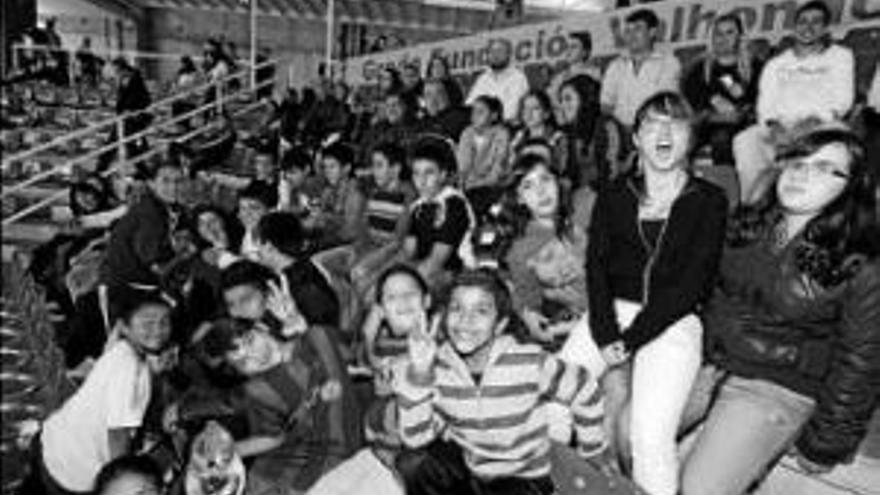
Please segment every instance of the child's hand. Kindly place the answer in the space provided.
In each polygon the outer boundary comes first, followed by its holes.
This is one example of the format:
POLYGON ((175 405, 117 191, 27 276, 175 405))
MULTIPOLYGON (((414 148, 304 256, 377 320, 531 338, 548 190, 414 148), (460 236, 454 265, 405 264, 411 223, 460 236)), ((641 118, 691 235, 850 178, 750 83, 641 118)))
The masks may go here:
POLYGON ((622 364, 629 359, 629 354, 624 345, 623 342, 619 340, 606 346, 601 349, 602 356, 611 368, 618 366, 622 364))
POLYGON ((438 349, 436 341, 436 336, 438 332, 440 319, 437 317, 434 317, 429 327, 427 315, 423 315, 417 330, 410 333, 408 340, 409 359, 414 371, 419 374, 426 374, 430 373, 434 363, 438 349))
POLYGON ((536 340, 540 342, 548 342, 553 340, 553 335, 547 332, 547 327, 549 324, 549 319, 540 313, 527 308, 523 310, 522 319, 528 329, 531 336, 536 340))
POLYGON ((271 281, 269 283, 270 292, 267 298, 267 309, 277 318, 283 323, 282 336, 289 337, 305 333, 308 328, 308 323, 302 315, 290 293, 290 289, 286 277, 282 277, 282 281, 281 285, 271 281))
POLYGON ((325 382, 321 388, 320 393, 321 400, 324 402, 330 402, 338 400, 342 394, 342 386, 338 380, 330 380, 325 382))

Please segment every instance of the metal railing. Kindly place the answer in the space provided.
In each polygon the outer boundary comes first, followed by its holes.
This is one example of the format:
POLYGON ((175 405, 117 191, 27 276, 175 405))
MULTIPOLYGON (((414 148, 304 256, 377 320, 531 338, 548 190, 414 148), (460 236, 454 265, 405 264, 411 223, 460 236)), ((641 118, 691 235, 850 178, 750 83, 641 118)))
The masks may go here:
MULTIPOLYGON (((10 170, 14 165, 36 159, 42 154, 88 136, 107 137, 111 128, 115 133, 115 139, 98 148, 63 161, 16 183, 4 186, 0 199, 5 200, 40 182, 59 177, 64 178, 78 166, 83 166, 90 160, 96 159, 106 153, 116 153, 116 161, 106 174, 150 159, 159 154, 164 153, 171 142, 185 143, 212 129, 213 125, 204 125, 183 135, 159 140, 159 146, 152 145, 149 150, 132 157, 127 157, 127 149, 130 144, 155 135, 161 130, 192 119, 201 115, 226 115, 231 119, 247 113, 264 104, 256 96, 264 88, 273 87, 276 82, 272 79, 261 81, 253 88, 244 83, 236 90, 226 90, 233 81, 246 81, 250 69, 243 69, 218 80, 202 84, 165 98, 140 111, 126 113, 91 125, 83 129, 73 131, 27 150, 4 158, 1 165, 4 171, 10 170), (214 91, 214 99, 180 115, 165 117, 175 102, 200 98, 209 91, 214 91), (145 129, 129 134, 125 134, 125 122, 134 117, 145 114, 152 115, 155 120, 145 129), (244 103, 243 107, 227 113, 227 108, 234 103, 244 103)), ((53 193, 41 200, 3 217, 2 225, 6 226, 18 221, 61 200, 69 194, 65 189, 53 193)), ((276 65, 275 61, 268 61, 255 67, 255 71, 276 65)))

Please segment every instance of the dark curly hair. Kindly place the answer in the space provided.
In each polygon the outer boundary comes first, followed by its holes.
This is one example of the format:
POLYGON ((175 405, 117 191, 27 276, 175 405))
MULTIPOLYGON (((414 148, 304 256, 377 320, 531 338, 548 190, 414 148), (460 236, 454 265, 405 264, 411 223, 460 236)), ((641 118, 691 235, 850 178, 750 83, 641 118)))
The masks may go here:
MULTIPOLYGON (((827 144, 841 143, 849 150, 851 161, 847 185, 838 197, 825 207, 823 211, 808 223, 796 248, 796 267, 823 287, 833 287, 849 279, 858 269, 862 261, 876 257, 880 252, 880 229, 875 208, 877 184, 869 169, 861 140, 848 129, 840 127, 827 127, 807 132, 790 143, 776 159, 783 160, 809 156, 827 144)), ((743 247, 772 235, 774 229, 782 219, 783 213, 776 194, 776 187, 768 189, 768 195, 758 204, 742 207, 736 211, 728 225, 727 244, 732 247, 743 247)))

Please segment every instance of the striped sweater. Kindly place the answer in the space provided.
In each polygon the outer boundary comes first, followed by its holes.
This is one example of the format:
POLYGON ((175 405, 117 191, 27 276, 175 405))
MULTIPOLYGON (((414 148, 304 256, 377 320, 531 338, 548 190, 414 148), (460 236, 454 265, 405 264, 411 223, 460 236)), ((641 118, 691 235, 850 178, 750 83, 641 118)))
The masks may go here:
POLYGON ((509 336, 501 336, 494 343, 479 386, 475 383, 465 363, 448 343, 440 347, 433 373, 426 378, 414 374, 405 358, 394 374, 394 389, 398 399, 401 435, 405 444, 413 448, 424 446, 439 436, 456 442, 463 448, 467 465, 476 476, 486 479, 501 477, 535 478, 548 475, 550 470, 548 422, 541 404, 550 400, 571 406, 581 455, 588 457, 602 452, 606 445, 603 423, 603 400, 596 379, 583 368, 563 362, 532 344, 521 344, 509 336))

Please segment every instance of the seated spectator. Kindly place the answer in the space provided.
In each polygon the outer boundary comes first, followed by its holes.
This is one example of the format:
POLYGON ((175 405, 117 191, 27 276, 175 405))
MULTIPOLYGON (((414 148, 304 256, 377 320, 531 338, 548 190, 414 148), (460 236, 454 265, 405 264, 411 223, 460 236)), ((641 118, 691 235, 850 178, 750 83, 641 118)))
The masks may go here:
POLYGON ((694 419, 705 416, 705 423, 683 468, 682 487, 684 495, 708 493, 743 494, 787 452, 793 455, 801 469, 808 474, 820 474, 851 461, 866 433, 877 404, 874 383, 880 371, 880 236, 872 198, 877 190, 858 138, 844 125, 828 124, 804 132, 779 158, 780 173, 761 208, 745 208, 734 216, 720 266, 720 282, 704 309, 709 361, 692 393, 694 402, 709 410, 694 410, 694 419))
POLYGON ((557 128, 550 99, 545 92, 538 90, 531 90, 523 97, 519 104, 519 122, 524 126, 515 133, 511 141, 509 159, 512 164, 518 157, 525 143, 535 140, 543 140, 549 144, 553 153, 553 165, 559 167, 556 171, 561 171, 567 162, 568 144, 568 137, 557 128))
POLYGON ((418 331, 419 326, 427 325, 430 303, 429 287, 417 271, 406 265, 395 265, 382 273, 377 283, 375 302, 363 324, 364 348, 368 363, 373 372, 375 400, 367 409, 365 416, 366 439, 373 445, 373 452, 389 466, 393 466, 393 459, 402 447, 397 420, 397 406, 391 390, 393 362, 406 357, 408 337, 418 331))
POLYGON ((506 174, 510 139, 509 132, 502 122, 503 109, 499 100, 494 97, 485 95, 475 99, 472 108, 471 125, 464 131, 459 142, 457 151, 458 169, 458 182, 470 200, 478 215, 485 211, 498 196, 496 192, 506 174))
POLYGON ((699 121, 696 148, 708 144, 711 148, 712 157, 714 165, 733 165, 733 157, 731 143, 734 135, 754 119, 754 107, 757 97, 758 86, 757 82, 761 67, 759 60, 752 55, 740 16, 727 14, 716 19, 713 24, 710 44, 705 55, 694 64, 686 75, 682 85, 684 94, 697 112, 699 121))
MULTIPOLYGON (((676 494, 679 489, 679 463, 676 452, 676 437, 684 408, 702 359, 702 325, 696 313, 712 286, 723 241, 727 202, 724 192, 710 183, 690 175, 688 157, 693 112, 682 95, 665 92, 648 99, 636 114, 634 133, 639 163, 632 174, 619 178, 599 192, 590 226, 587 265, 590 332, 609 369, 604 380, 609 418, 615 425, 618 446, 632 444, 633 480, 650 494, 676 494)), ((567 345, 585 348, 592 345, 586 331, 580 343, 574 329, 567 345)))
POLYGON ((98 475, 94 495, 161 495, 164 491, 163 476, 160 468, 154 460, 146 456, 138 455, 127 455, 115 459, 104 466, 98 475))
POLYGON ((414 103, 399 92, 388 92, 385 97, 380 111, 381 117, 375 122, 373 127, 364 134, 360 147, 362 151, 359 163, 370 163, 370 150, 378 144, 386 142, 393 142, 407 149, 413 137, 413 128, 416 124, 416 117, 417 109, 414 103))
POLYGON ((169 162, 163 161, 150 173, 145 191, 125 215, 116 222, 110 234, 105 257, 100 268, 99 283, 105 286, 109 314, 104 315, 110 323, 116 319, 114 307, 118 299, 116 293, 131 289, 154 290, 159 287, 167 266, 175 257, 171 242, 171 234, 176 228, 179 214, 171 208, 178 200, 179 185, 182 179, 182 171, 169 162))
POLYGON ((302 218, 308 216, 309 198, 317 194, 318 185, 311 174, 312 164, 312 158, 304 148, 296 147, 286 152, 281 160, 278 209, 282 211, 288 211, 302 218))
POLYGON ((400 73, 395 67, 389 65, 382 68, 379 72, 377 77, 378 89, 378 96, 380 101, 384 99, 389 93, 400 93, 403 89, 403 84, 400 73))
POLYGON ((351 269, 351 280, 358 292, 365 295, 383 269, 399 258, 404 239, 408 231, 410 218, 409 211, 410 205, 415 199, 416 193, 411 183, 402 179, 406 165, 406 153, 399 145, 390 142, 380 144, 372 150, 372 175, 365 188, 366 204, 364 233, 355 246, 354 264, 351 269))
POLYGON ((501 101, 504 111, 503 120, 508 123, 514 121, 517 116, 518 106, 523 97, 529 90, 529 84, 525 74, 522 70, 512 64, 512 48, 509 42, 501 38, 491 40, 488 49, 488 67, 483 73, 479 75, 472 85, 465 104, 472 105, 476 98, 482 95, 488 95, 496 97, 501 101))
POLYGON ((456 169, 454 152, 450 143, 436 138, 424 138, 415 147, 411 156, 411 166, 414 184, 419 196, 410 209, 410 227, 404 242, 405 260, 415 263, 420 274, 435 288, 463 266, 459 251, 469 232, 475 226, 475 220, 468 201, 460 191, 448 184, 456 169))
POLYGON ((337 463, 348 454, 343 445, 328 445, 329 439, 321 437, 340 435, 332 430, 338 417, 352 413, 343 409, 351 401, 342 395, 350 395, 349 387, 332 374, 324 365, 322 353, 333 352, 332 345, 321 328, 308 329, 308 334, 282 337, 264 326, 245 320, 218 320, 210 331, 225 351, 224 360, 244 378, 241 390, 246 407, 249 435, 236 441, 235 452, 249 463, 246 493, 260 494, 304 492, 329 466, 331 459, 323 459, 328 455, 337 463), (332 448, 329 453, 318 450, 332 448))
POLYGON ((254 236, 258 251, 260 263, 283 275, 289 287, 289 293, 307 321, 311 325, 337 326, 339 322, 339 301, 324 275, 304 252, 304 233, 300 222, 294 215, 284 212, 274 212, 266 215, 260 220, 254 236))
POLYGON ((432 55, 431 59, 428 61, 427 66, 425 80, 437 80, 443 82, 447 90, 450 103, 453 107, 458 107, 464 105, 464 95, 460 86, 455 80, 452 74, 447 58, 437 55, 432 55))
POLYGON ((771 181, 761 180, 772 171, 774 145, 784 140, 786 131, 804 119, 817 118, 824 120, 845 118, 853 105, 855 96, 855 77, 854 56, 850 49, 832 42, 829 31, 832 15, 830 8, 822 0, 813 0, 802 5, 797 9, 794 31, 794 45, 767 62, 760 76, 757 104, 757 124, 738 134, 732 144, 740 184, 741 200, 750 205, 763 196, 764 190, 771 181))
POLYGON ((615 118, 626 129, 626 136, 621 144, 632 150, 629 135, 634 123, 636 111, 651 96, 662 91, 678 91, 680 80, 681 66, 674 54, 663 52, 657 49, 655 44, 659 37, 659 19, 653 11, 646 9, 640 9, 626 16, 624 35, 627 51, 613 60, 605 71, 601 85, 600 101, 602 112, 615 118))
POLYGON ((424 90, 425 114, 416 126, 418 133, 434 133, 457 142, 461 134, 469 124, 470 116, 466 107, 454 107, 449 100, 448 82, 436 81, 427 81, 424 90))
POLYGON ((278 205, 279 187, 279 173, 277 163, 277 157, 275 151, 276 146, 271 143, 261 143, 255 152, 252 163, 254 176, 248 186, 259 187, 265 189, 265 196, 270 202, 270 209, 274 209, 278 205))
POLYGON ((422 96, 424 87, 424 83, 419 72, 419 66, 415 63, 409 63, 403 66, 403 69, 401 73, 401 78, 403 85, 402 93, 404 98, 416 103, 419 107, 419 101, 422 96))
MULTIPOLYGON (((168 340, 171 330, 171 309, 167 301, 157 293, 129 293, 120 304, 115 327, 120 338, 110 343, 76 393, 46 419, 40 435, 35 441, 36 454, 33 475, 50 494, 89 493, 95 488, 96 477, 104 465, 117 458, 133 452, 133 438, 142 425, 151 393, 151 371, 146 359, 162 350, 168 340)), ((36 490, 25 493, 44 493, 36 490)))
POLYGON ((318 208, 309 212, 309 216, 303 220, 308 229, 314 230, 321 240, 319 244, 323 248, 327 248, 350 243, 356 239, 361 228, 363 219, 364 196, 352 171, 354 156, 353 150, 348 145, 341 143, 333 143, 322 151, 321 163, 322 187, 317 196, 318 208))
POLYGON ((602 459, 607 443, 602 427, 602 397, 596 378, 584 369, 544 354, 538 346, 518 343, 510 333, 516 319, 505 284, 491 270, 461 272, 454 280, 443 319, 449 340, 441 344, 437 342, 440 318, 435 318, 432 325, 423 324, 408 338, 408 356, 395 368, 393 386, 398 398, 400 430, 404 444, 410 449, 398 456, 396 465, 408 495, 443 493, 482 494, 531 493, 548 495, 555 492, 550 476, 549 439, 546 420, 538 405, 551 401, 569 406, 576 418, 578 451, 585 459, 602 459), (499 393, 482 395, 481 391, 491 389, 499 393))
POLYGON ((590 62, 592 51, 592 37, 589 31, 569 32, 568 43, 568 49, 562 70, 555 74, 546 88, 546 92, 553 104, 554 113, 557 122, 561 122, 560 90, 564 82, 578 75, 585 75, 589 77, 596 83, 597 93, 602 76, 600 68, 595 64, 590 62))
POLYGON ((237 217, 244 229, 244 233, 241 244, 240 255, 245 258, 253 261, 258 260, 258 248, 254 239, 254 232, 261 218, 267 214, 272 208, 272 197, 265 188, 251 185, 239 191, 237 202, 237 217))
POLYGON ((531 337, 537 342, 551 348, 566 337, 570 324, 586 312, 588 305, 585 267, 587 243, 587 231, 595 195, 590 189, 581 189, 573 194, 548 160, 536 154, 526 154, 517 161, 510 184, 508 201, 512 204, 514 226, 513 237, 505 257, 506 266, 510 274, 514 308, 521 317, 531 337))
POLYGON ((567 150, 564 156, 564 160, 560 165, 564 175, 575 188, 588 185, 596 189, 603 187, 609 181, 612 174, 612 164, 617 164, 617 155, 622 155, 621 146, 614 148, 610 146, 609 133, 618 136, 616 125, 611 117, 604 117, 600 114, 598 101, 599 87, 595 80, 585 75, 577 75, 564 82, 560 89, 560 97, 561 129, 566 139, 567 150))

